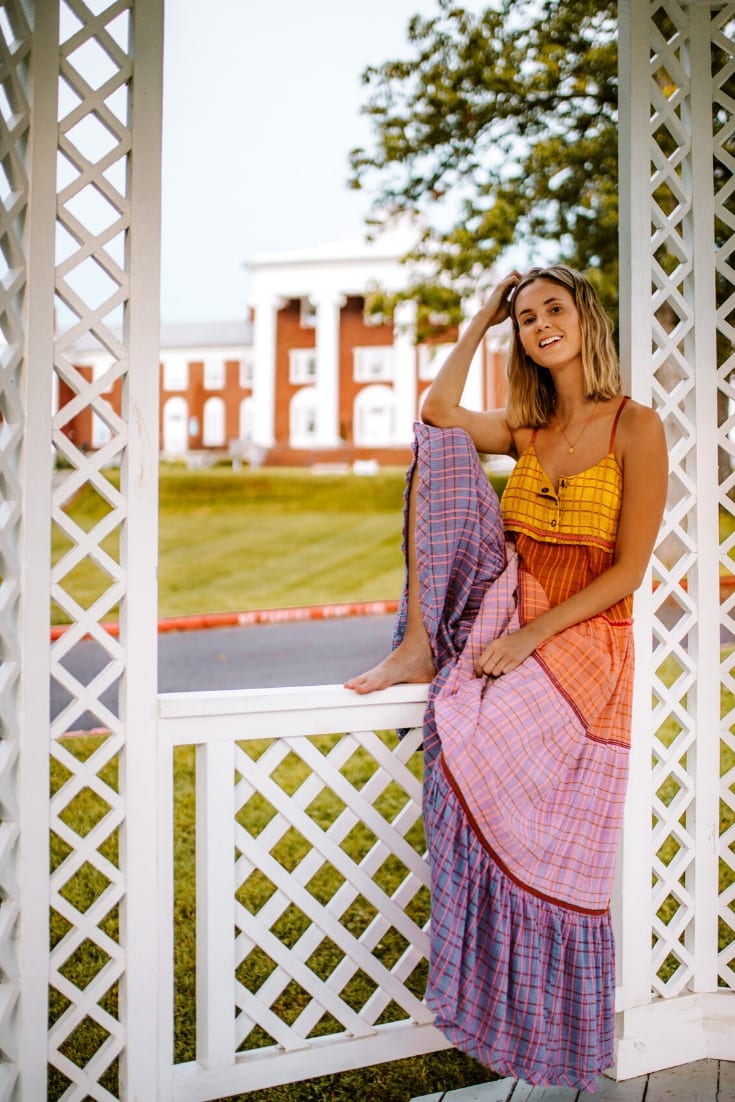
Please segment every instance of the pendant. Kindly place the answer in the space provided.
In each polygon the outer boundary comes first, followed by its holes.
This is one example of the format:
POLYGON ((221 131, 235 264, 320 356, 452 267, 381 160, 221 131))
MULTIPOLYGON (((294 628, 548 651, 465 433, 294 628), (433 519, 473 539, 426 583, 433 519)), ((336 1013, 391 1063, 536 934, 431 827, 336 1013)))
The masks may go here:
POLYGON ((571 455, 575 454, 574 453, 574 446, 569 446, 568 450, 568 454, 571 455))

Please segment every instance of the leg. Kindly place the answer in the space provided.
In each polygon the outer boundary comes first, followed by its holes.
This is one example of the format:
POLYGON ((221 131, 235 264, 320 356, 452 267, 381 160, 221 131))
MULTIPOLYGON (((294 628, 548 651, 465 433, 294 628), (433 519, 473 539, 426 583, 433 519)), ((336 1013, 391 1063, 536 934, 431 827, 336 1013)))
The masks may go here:
POLYGON ((415 460, 407 475, 407 495, 405 501, 404 549, 407 566, 407 581, 394 635, 393 652, 373 669, 346 682, 347 687, 363 694, 401 682, 415 683, 428 681, 460 652, 489 583, 501 572, 505 565, 504 539, 497 498, 487 479, 468 434, 462 429, 441 430, 418 424, 414 445, 415 460))
POLYGON ((406 544, 407 576, 407 613, 405 634, 396 648, 380 663, 366 672, 347 681, 344 686, 362 694, 386 688, 397 683, 424 683, 432 680, 436 672, 430 640, 422 616, 419 597, 419 581, 416 560, 416 471, 413 470, 408 494, 406 544))

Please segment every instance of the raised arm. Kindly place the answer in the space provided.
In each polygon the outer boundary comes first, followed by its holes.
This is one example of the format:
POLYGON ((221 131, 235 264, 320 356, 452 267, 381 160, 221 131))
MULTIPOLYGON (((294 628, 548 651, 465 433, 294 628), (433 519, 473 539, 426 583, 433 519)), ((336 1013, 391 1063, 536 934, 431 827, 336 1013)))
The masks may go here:
POLYGON ((620 443, 620 460, 623 472, 623 496, 613 565, 582 590, 530 622, 518 631, 494 640, 478 659, 477 672, 494 676, 510 672, 550 637, 605 610, 638 588, 644 576, 661 522, 667 491, 668 456, 663 427, 657 413, 632 402, 622 417, 618 436, 620 443))
POLYGON ((422 418, 425 423, 439 427, 462 427, 467 431, 479 451, 494 454, 515 454, 512 435, 502 410, 480 412, 466 409, 460 402, 474 354, 488 329, 505 321, 509 313, 509 294, 518 282, 520 274, 514 271, 496 286, 487 301, 471 320, 455 347, 447 358, 428 391, 422 409, 422 418))

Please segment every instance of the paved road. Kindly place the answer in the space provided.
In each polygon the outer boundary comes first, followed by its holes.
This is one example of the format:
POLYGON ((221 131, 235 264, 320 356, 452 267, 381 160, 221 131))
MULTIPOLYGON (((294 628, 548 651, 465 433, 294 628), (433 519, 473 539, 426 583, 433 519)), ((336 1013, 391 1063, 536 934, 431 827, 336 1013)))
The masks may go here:
MULTIPOLYGON (((164 692, 253 688, 339 683, 376 663, 390 648, 393 617, 359 617, 345 619, 167 633, 159 635, 159 691, 164 692)), ((105 666, 105 653, 95 641, 83 641, 71 650, 64 663, 69 672, 85 685, 105 666)), ((70 700, 68 692, 52 681, 51 714, 54 719, 70 700)), ((87 730, 102 725, 99 717, 86 713, 69 725, 76 730, 87 730)), ((117 712, 117 686, 112 686, 103 696, 103 704, 117 712)))

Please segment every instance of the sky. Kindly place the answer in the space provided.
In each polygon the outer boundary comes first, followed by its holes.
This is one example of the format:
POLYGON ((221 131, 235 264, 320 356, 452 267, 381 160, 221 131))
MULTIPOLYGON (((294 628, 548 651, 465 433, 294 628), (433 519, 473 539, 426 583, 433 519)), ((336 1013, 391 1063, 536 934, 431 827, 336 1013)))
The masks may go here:
MULTIPOLYGON (((255 254, 293 250, 362 235, 370 196, 346 188, 349 149, 369 142, 369 127, 358 111, 365 95, 359 79, 365 66, 408 55, 406 28, 412 14, 432 15, 438 8, 436 0, 238 0, 168 0, 166 7, 164 79, 161 315, 164 322, 243 319, 248 302, 249 278, 245 265, 255 254)), ((477 11, 486 5, 478 0, 466 0, 465 6, 477 11)))

